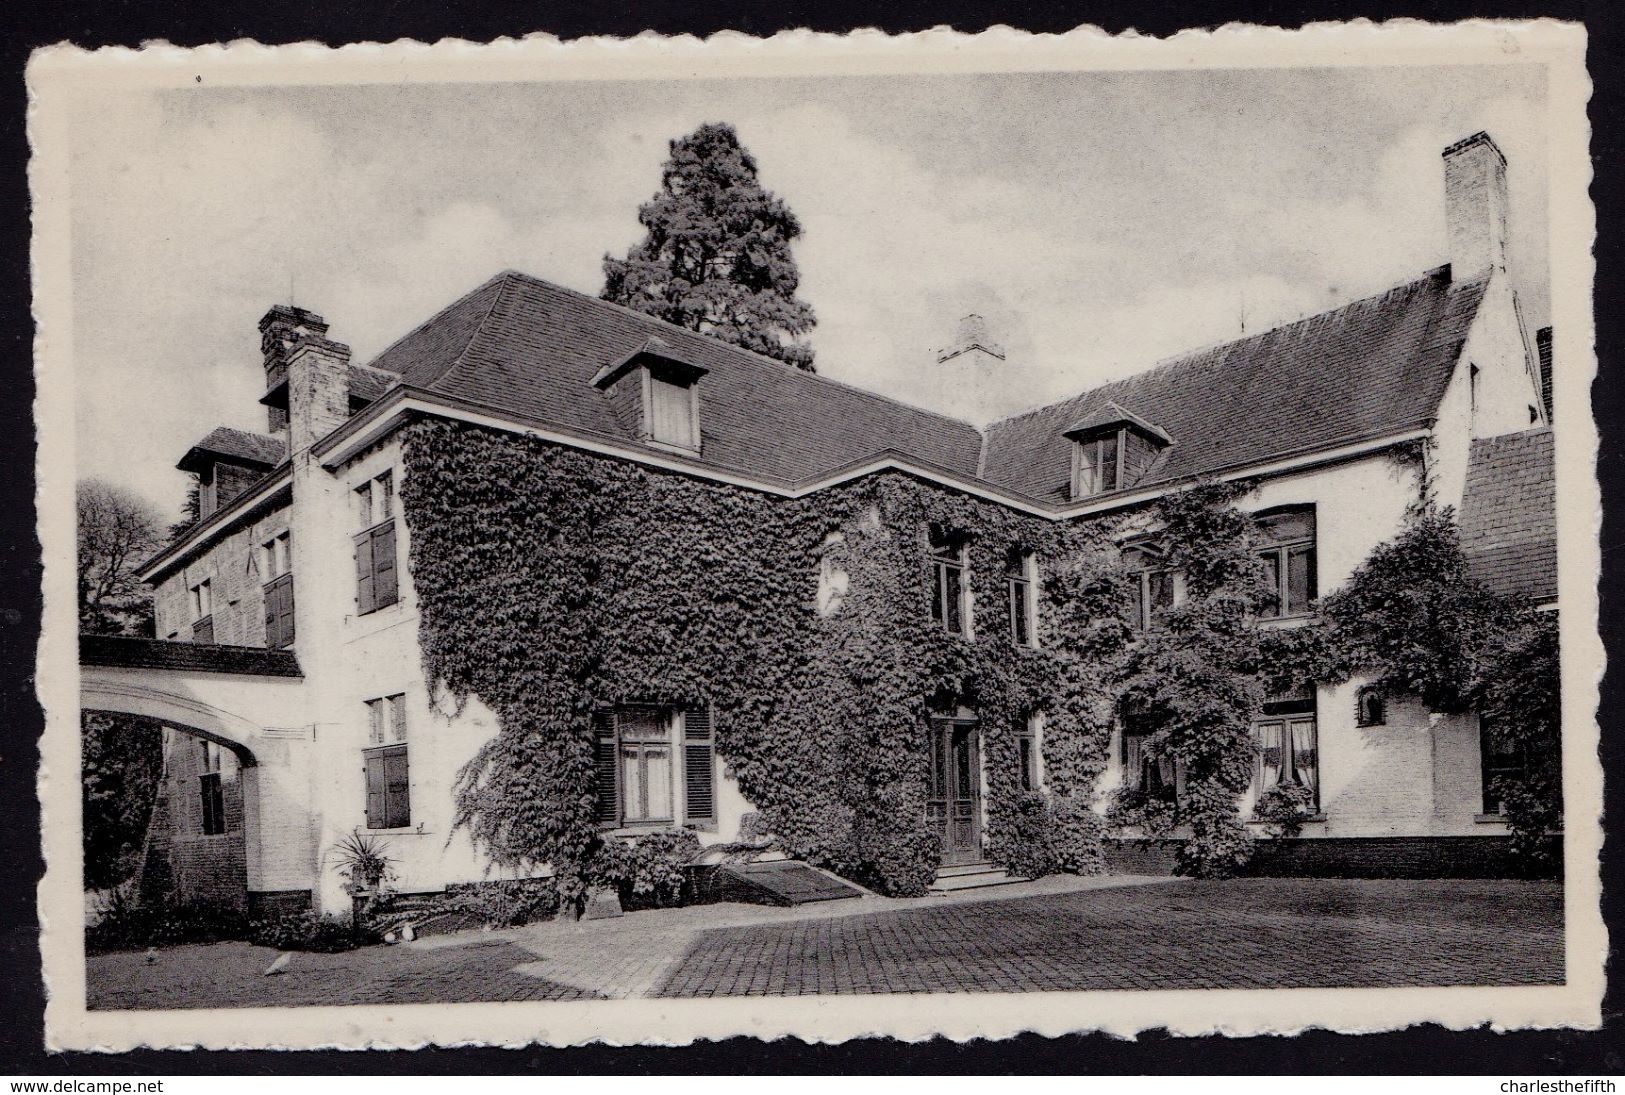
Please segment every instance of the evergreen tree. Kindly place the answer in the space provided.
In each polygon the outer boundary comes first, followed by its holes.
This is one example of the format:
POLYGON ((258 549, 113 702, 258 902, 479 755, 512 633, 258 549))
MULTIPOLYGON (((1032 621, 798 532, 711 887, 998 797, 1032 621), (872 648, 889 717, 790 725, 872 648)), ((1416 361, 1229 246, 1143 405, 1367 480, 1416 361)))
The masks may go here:
POLYGON ((756 163, 728 123, 709 123, 670 144, 670 157, 663 168, 661 191, 639 209, 639 220, 649 234, 622 259, 604 256, 606 283, 601 297, 813 372, 813 350, 800 339, 816 322, 811 307, 794 296, 800 279, 789 245, 801 235, 801 226, 789 207, 759 183, 756 163))

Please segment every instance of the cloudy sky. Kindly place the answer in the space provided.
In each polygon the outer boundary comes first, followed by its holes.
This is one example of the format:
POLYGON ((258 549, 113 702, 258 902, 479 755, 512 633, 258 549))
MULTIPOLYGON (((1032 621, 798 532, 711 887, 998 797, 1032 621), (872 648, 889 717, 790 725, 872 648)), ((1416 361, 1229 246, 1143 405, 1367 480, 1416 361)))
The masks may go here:
POLYGON ((983 313, 1009 351, 1010 409, 1043 403, 1239 333, 1243 306, 1250 332, 1390 287, 1445 261, 1440 149, 1479 128, 1490 131, 1510 159, 1513 258, 1531 324, 1547 320, 1544 73, 1529 65, 1497 67, 1062 74, 840 79, 214 89, 111 94, 82 101, 73 131, 72 235, 80 474, 124 482, 173 515, 185 488, 173 462, 214 424, 264 429, 256 321, 270 304, 291 300, 323 314, 361 362, 491 274, 510 267, 596 294, 604 252, 621 253, 640 236, 635 209, 656 190, 668 141, 711 119, 734 123, 764 179, 801 217, 802 294, 819 315, 813 340, 821 373, 927 405, 940 398, 932 356, 968 310, 983 313))

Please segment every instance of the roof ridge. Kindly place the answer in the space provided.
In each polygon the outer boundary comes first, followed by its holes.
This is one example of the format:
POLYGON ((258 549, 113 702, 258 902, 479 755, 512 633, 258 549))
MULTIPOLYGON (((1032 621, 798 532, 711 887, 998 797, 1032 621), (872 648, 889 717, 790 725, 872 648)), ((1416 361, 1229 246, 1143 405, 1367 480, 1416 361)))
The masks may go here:
POLYGON ((882 402, 970 429, 985 438, 985 431, 964 420, 932 410, 862 386, 802 369, 766 355, 701 332, 694 331, 657 316, 611 301, 520 271, 509 269, 498 277, 515 277, 571 295, 596 305, 618 310, 641 320, 661 325, 686 336, 700 338, 729 351, 738 353, 760 362, 775 366, 793 376, 837 387, 882 402))
POLYGON ((1413 291, 1424 283, 1441 275, 1438 269, 1430 269, 1421 275, 1378 292, 1347 301, 1326 310, 1292 320, 1253 334, 1234 339, 1216 341, 1164 357, 1143 369, 1101 383, 1069 396, 1007 416, 988 425, 989 433, 995 427, 1085 399, 1115 385, 1141 380, 1186 363, 1196 358, 1248 344, 1291 329, 1308 325, 1340 312, 1371 304, 1397 294, 1413 291))
MULTIPOLYGON (((378 367, 376 363, 466 301, 475 296, 495 282, 504 281, 514 271, 504 271, 488 278, 472 289, 460 295, 426 319, 373 355, 362 367, 397 376, 403 375, 392 370, 378 367)), ((500 288, 490 304, 483 310, 467 343, 439 375, 443 376, 464 359, 473 340, 482 330, 501 294, 500 288)))

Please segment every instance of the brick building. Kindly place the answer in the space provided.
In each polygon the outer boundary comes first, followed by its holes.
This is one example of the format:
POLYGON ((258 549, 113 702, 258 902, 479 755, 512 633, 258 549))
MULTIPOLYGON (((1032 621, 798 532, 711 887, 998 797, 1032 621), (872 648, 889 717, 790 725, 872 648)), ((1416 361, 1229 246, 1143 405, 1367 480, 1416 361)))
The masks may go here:
MULTIPOLYGON (((126 646, 103 659, 107 704, 171 722, 160 829, 151 844, 182 891, 217 895, 222 878, 240 878, 249 903, 310 897, 325 908, 343 900, 328 851, 348 831, 387 833, 405 890, 432 890, 493 874, 453 821, 454 774, 496 729, 494 714, 475 702, 453 710, 430 693, 421 663, 408 527, 402 516, 400 428, 427 417, 472 424, 669 475, 782 497, 799 497, 895 471, 1051 522, 1140 513, 1161 494, 1205 478, 1254 482, 1241 503, 1274 532, 1267 556, 1279 589, 1272 626, 1290 627, 1389 538, 1424 497, 1458 508, 1473 567, 1489 582, 1534 604, 1556 606, 1549 332, 1526 331, 1506 264, 1506 164, 1491 138, 1479 133, 1445 150, 1445 263, 1387 291, 1295 323, 1192 354, 1049 406, 978 427, 817 376, 519 273, 501 273, 361 365, 317 314, 280 305, 260 321, 267 433, 214 429, 180 463, 201 482, 201 520, 144 566, 157 595, 158 643, 126 646), (157 647, 213 643, 180 662, 157 647), (266 648, 252 665, 239 647, 266 648)), ((1258 718, 1258 789, 1282 778, 1286 765, 1313 788, 1318 807, 1299 844, 1324 848, 1320 865, 1362 872, 1490 869, 1506 830, 1485 792, 1487 755, 1476 716, 1441 716, 1404 697, 1372 697, 1359 680, 1274 698, 1258 718)), ((652 708, 620 714, 604 777, 618 782, 616 827, 693 823, 706 841, 733 839, 750 807, 710 742, 704 710, 652 708)), ((1162 775, 1119 733, 1099 793, 1162 775)), ((1179 597, 1180 579, 1144 562, 1141 612, 1179 597)), ((1010 616, 1023 641, 1039 642, 1045 623, 1026 600, 1010 616)), ((944 816, 981 809, 974 778, 943 802, 944 816)), ((945 749, 975 748, 974 712, 960 712, 945 749)), ((953 368, 1000 366, 978 336, 972 354, 943 355, 953 368)), ((991 611, 954 592, 940 609, 944 621, 991 611)), ((839 575, 823 574, 819 610, 842 595, 839 575)), ((1033 778, 1042 783, 1042 736, 1034 738, 1033 778)), ((1039 577, 1042 559, 1011 580, 1039 577)), ((1125 844, 1122 863, 1149 854, 1125 844)))

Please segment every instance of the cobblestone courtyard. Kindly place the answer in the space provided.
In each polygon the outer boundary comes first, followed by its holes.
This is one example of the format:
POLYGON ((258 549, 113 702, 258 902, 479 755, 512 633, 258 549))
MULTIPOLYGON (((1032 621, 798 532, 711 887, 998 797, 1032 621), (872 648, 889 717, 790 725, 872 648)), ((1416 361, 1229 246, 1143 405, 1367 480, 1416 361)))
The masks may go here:
POLYGON ((112 954, 87 960, 88 1004, 100 1009, 270 1006, 836 993, 1551 984, 1563 981, 1561 884, 1496 881, 1378 881, 1256 879, 1221 882, 1062 878, 974 894, 900 901, 871 898, 790 909, 728 905, 632 914, 618 920, 544 924, 503 932, 475 932, 335 955, 296 954, 283 975, 262 976, 276 952, 243 944, 181 947, 155 954, 112 954))

